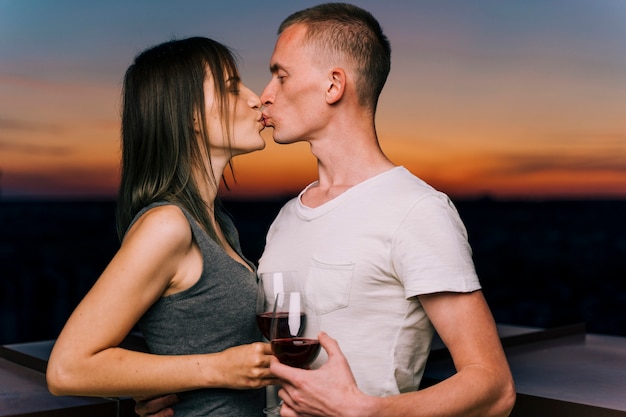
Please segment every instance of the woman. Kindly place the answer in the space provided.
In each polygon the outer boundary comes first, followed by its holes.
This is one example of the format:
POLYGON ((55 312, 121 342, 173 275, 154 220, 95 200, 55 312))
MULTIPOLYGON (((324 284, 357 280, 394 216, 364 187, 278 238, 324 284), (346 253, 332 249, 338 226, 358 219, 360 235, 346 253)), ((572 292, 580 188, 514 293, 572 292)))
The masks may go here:
POLYGON ((124 80, 122 127, 122 171, 119 195, 118 230, 122 239, 121 247, 94 286, 78 306, 63 329, 51 353, 47 373, 48 388, 54 395, 117 396, 147 397, 163 393, 181 392, 175 415, 259 416, 265 401, 265 387, 274 381, 268 371, 271 348, 262 340, 255 321, 256 270, 241 252, 236 229, 218 203, 218 187, 225 168, 234 156, 262 149, 266 146, 260 134, 264 127, 258 96, 241 83, 233 56, 225 46, 209 39, 196 37, 164 43, 140 53, 127 71, 124 80), (152 354, 131 351, 117 347, 138 322, 152 354))

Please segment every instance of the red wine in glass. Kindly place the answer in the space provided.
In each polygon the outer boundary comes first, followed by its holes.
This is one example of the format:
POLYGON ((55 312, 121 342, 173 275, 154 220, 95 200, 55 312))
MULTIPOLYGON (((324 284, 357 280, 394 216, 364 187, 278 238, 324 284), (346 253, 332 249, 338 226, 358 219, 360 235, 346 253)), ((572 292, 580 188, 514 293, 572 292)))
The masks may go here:
POLYGON ((274 312, 271 316, 270 337, 273 352, 280 362, 297 368, 305 368, 311 365, 319 353, 320 347, 317 337, 319 332, 316 313, 304 293, 298 292, 278 293, 275 302, 274 312))
POLYGON ((257 313, 256 318, 257 324, 264 338, 268 340, 270 339, 270 331, 272 316, 272 312, 266 312, 262 313, 257 313))
MULTIPOLYGON (((256 315, 257 324, 263 335, 266 339, 270 340, 271 337, 270 332, 273 315, 273 312, 265 312, 256 315)), ((278 335, 283 335, 284 337, 288 337, 291 335, 287 329, 288 323, 288 312, 278 312, 276 319, 278 322, 277 326, 279 326, 278 335)), ((301 313, 301 319, 304 324, 300 330, 299 334, 296 336, 301 336, 304 329, 306 325, 306 315, 303 313, 301 313)))
POLYGON ((275 339, 271 341, 272 351, 281 363, 290 366, 305 369, 311 365, 317 357, 320 351, 320 340, 296 337, 297 338, 289 338, 275 339))

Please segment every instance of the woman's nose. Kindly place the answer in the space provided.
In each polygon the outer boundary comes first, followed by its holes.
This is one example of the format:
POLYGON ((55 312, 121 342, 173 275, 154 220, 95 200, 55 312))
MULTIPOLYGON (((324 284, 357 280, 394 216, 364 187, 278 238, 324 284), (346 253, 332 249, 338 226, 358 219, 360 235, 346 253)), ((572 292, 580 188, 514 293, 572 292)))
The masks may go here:
POLYGON ((248 100, 248 105, 253 109, 257 110, 263 107, 260 98, 253 92, 252 91, 248 100))

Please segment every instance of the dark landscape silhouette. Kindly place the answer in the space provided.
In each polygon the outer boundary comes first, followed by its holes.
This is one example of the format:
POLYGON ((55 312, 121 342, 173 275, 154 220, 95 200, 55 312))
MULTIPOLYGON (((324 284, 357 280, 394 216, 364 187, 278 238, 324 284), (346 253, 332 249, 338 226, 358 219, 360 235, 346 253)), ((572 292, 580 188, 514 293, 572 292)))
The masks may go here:
MULTIPOLYGON (((488 302, 498 323, 548 328, 584 322, 589 332, 626 336, 626 201, 497 201, 486 199, 454 201, 467 227, 477 269, 488 302)), ((115 201, 0 201, 0 344, 28 342, 55 338, 73 309, 95 281, 119 246, 115 225, 115 201)), ((239 227, 244 252, 250 260, 257 261, 264 245, 264 237, 270 223, 285 199, 252 201, 226 201, 225 205, 239 227)))

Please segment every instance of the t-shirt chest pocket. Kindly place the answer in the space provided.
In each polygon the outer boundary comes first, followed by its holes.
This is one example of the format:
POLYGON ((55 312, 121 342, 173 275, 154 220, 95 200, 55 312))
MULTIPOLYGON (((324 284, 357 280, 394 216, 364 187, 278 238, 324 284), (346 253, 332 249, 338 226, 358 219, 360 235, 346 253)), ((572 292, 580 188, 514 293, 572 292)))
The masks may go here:
POLYGON ((314 296, 318 315, 326 314, 348 306, 349 302, 355 263, 330 264, 313 259, 309 273, 305 285, 305 292, 314 296))

